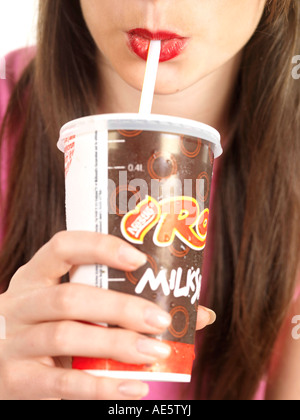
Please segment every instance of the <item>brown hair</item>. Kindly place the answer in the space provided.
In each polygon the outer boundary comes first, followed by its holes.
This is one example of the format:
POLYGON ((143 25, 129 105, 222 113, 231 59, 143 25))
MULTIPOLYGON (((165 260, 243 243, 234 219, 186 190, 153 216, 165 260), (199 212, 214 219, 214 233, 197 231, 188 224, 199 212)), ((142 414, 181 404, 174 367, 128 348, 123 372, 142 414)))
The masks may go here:
MULTIPOLYGON (((300 241, 300 201, 298 184, 300 177, 300 83, 291 78, 292 57, 300 51, 300 8, 298 2, 291 0, 270 0, 267 4, 263 17, 257 30, 244 50, 232 111, 235 128, 230 144, 224 155, 214 207, 211 236, 214 252, 210 273, 208 293, 203 302, 218 313, 218 322, 203 333, 203 342, 196 369, 201 369, 195 398, 216 399, 251 399, 263 374, 267 369, 277 335, 285 317, 294 291, 300 241)), ((0 258, 0 284, 8 285, 13 273, 23 264, 57 231, 64 228, 64 185, 63 158, 55 148, 60 126, 71 119, 95 113, 99 81, 96 60, 96 48, 83 19, 78 0, 42 0, 40 4, 39 36, 36 56, 25 71, 13 94, 2 130, 2 134, 11 135, 13 127, 23 119, 23 129, 18 140, 11 169, 5 219, 6 235, 0 258)))

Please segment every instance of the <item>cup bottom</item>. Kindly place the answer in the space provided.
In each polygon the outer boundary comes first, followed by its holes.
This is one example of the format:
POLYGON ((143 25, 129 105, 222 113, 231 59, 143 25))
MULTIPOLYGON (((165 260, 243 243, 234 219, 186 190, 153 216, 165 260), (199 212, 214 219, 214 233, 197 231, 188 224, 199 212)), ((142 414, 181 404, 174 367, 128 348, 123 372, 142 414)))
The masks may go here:
POLYGON ((121 371, 85 370, 85 372, 94 376, 98 377, 102 377, 116 379, 127 379, 144 381, 153 382, 166 382, 187 383, 191 383, 191 375, 178 374, 172 373, 146 372, 121 371))
POLYGON ((146 364, 141 365, 131 364, 127 364, 107 359, 83 358, 73 357, 73 369, 82 370, 87 372, 95 376, 99 376, 122 379, 134 379, 148 381, 177 382, 181 382, 185 383, 190 382, 193 363, 195 358, 195 349, 194 345, 176 342, 163 341, 171 347, 171 353, 168 359, 160 361, 152 365, 146 364))

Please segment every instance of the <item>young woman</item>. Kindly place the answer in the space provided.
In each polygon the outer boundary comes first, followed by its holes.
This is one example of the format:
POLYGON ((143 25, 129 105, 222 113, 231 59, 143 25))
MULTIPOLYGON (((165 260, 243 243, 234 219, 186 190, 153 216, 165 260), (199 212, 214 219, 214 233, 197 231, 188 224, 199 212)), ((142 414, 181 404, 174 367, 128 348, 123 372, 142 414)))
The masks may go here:
MULTIPOLYGON (((151 39, 169 35, 171 46, 159 68, 153 112, 195 119, 213 126, 222 133, 224 155, 216 161, 210 229, 205 262, 205 291, 201 303, 217 312, 217 323, 201 332, 192 383, 188 390, 180 385, 150 385, 150 397, 209 399, 300 399, 300 342, 292 338, 292 317, 300 312, 300 301, 297 297, 298 271, 300 243, 300 82, 292 77, 293 57, 300 52, 300 8, 297 0, 42 0, 40 5, 37 49, 15 53, 7 57, 7 80, 0 82, 1 156, 1 206, 2 248, 0 258, 0 317, 5 321, 0 342, 0 398, 78 398, 107 399, 142 398, 149 392, 148 385, 135 381, 107 380, 68 369, 69 356, 108 357, 131 363, 152 363, 158 358, 168 357, 168 346, 146 338, 143 334, 160 332, 170 325, 170 317, 148 302, 120 294, 61 283, 60 279, 77 265, 97 263, 132 271, 145 263, 145 256, 114 237, 83 232, 65 233, 63 157, 56 147, 60 127, 72 119, 96 113, 137 112, 145 67, 142 46, 151 39), (117 324, 123 329, 103 330, 77 321, 117 324), (179 39, 182 48, 174 48, 179 39)), ((214 323, 214 312, 201 305, 198 320, 198 329, 214 323)))

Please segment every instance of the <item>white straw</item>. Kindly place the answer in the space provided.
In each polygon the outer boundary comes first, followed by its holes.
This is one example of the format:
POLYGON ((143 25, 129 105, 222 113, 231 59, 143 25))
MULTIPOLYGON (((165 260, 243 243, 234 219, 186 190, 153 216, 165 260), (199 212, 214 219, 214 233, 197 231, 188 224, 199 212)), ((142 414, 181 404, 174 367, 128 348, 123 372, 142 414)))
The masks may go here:
POLYGON ((158 68, 160 56, 161 48, 161 41, 159 40, 157 41, 151 41, 150 44, 148 56, 144 81, 141 99, 139 113, 150 114, 152 109, 153 100, 155 87, 158 68))

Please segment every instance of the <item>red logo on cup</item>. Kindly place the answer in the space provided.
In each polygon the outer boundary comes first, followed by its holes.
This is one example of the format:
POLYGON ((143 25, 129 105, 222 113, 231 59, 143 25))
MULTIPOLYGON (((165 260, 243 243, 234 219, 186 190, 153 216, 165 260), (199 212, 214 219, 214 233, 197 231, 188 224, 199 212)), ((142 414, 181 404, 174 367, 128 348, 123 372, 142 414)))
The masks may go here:
POLYGON ((74 139, 77 137, 75 136, 76 135, 63 139, 64 144, 65 156, 65 175, 66 177, 68 173, 71 165, 75 150, 75 143, 74 139))
POLYGON ((166 199, 160 202, 161 210, 162 215, 154 234, 154 242, 157 246, 161 247, 172 246, 176 236, 177 237, 190 248, 198 251, 204 249, 206 242, 209 210, 207 209, 200 214, 199 204, 193 197, 174 197, 176 198, 166 199))
POLYGON ((122 219, 121 226, 122 233, 125 238, 129 241, 135 244, 143 244, 145 235, 155 226, 160 218, 161 213, 161 209, 159 205, 156 200, 149 196, 146 199, 137 205, 136 209, 130 212, 122 219))
POLYGON ((159 203, 153 198, 149 196, 146 199, 137 205, 136 209, 130 212, 122 219, 121 226, 122 233, 125 239, 134 244, 143 244, 145 236, 153 227, 157 225, 153 238, 153 242, 159 247, 167 247, 172 246, 175 239, 177 237, 190 248, 199 252, 204 249, 206 242, 208 226, 209 211, 207 208, 201 213, 197 200, 191 197, 176 197, 163 200, 159 203))

